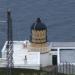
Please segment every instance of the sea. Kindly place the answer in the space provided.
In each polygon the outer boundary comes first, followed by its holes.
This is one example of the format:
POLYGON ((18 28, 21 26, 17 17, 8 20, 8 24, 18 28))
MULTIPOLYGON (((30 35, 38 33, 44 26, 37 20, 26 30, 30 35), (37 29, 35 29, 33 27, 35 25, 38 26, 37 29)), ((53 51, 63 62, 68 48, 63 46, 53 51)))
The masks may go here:
POLYGON ((75 0, 0 0, 0 50, 1 50, 4 44, 7 39, 7 22, 4 21, 7 21, 7 9, 10 9, 11 11, 12 18, 13 24, 12 22, 13 26, 13 40, 24 40, 29 39, 30 34, 30 30, 31 26, 36 20, 36 18, 40 17, 43 23, 47 26, 48 30, 47 37, 48 35, 48 41, 51 42, 75 42, 75 0))

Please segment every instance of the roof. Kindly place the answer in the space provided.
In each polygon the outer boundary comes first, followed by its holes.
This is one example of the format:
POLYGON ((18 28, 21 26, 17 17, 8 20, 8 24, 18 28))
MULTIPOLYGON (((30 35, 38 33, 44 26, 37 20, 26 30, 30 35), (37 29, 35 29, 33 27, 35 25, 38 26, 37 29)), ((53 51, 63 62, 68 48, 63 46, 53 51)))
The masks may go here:
MULTIPOLYGON (((40 67, 40 52, 28 52, 28 49, 23 47, 24 43, 24 41, 14 41, 13 46, 13 57, 14 67, 17 68, 22 68, 35 69, 39 69, 40 67)), ((2 52, 6 53, 6 51, 3 51, 7 49, 6 48, 4 49, 3 50, 2 52)), ((6 43, 5 44, 6 46, 6 43)), ((5 47, 5 46, 4 45, 4 47, 5 47)), ((5 54, 4 53, 4 55, 5 55, 5 54)))
POLYGON ((33 23, 31 27, 31 29, 36 30, 46 30, 47 28, 45 24, 41 22, 40 18, 37 18, 37 19, 36 23, 33 23))
POLYGON ((75 42, 51 42, 50 45, 52 47, 75 47, 75 42))

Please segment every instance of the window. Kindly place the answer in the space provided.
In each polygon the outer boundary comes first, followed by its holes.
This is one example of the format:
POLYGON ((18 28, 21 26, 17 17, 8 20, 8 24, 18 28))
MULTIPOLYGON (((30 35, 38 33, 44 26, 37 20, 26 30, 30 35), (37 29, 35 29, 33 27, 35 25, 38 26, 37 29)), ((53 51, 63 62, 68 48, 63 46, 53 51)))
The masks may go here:
POLYGON ((57 51, 57 49, 51 49, 51 51, 57 51))

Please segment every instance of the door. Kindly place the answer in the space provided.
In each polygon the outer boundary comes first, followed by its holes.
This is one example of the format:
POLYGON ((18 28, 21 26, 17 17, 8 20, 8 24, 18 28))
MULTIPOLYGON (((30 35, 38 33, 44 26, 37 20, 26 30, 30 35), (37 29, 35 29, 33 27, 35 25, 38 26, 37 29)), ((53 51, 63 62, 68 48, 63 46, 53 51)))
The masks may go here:
POLYGON ((53 65, 57 65, 57 55, 52 55, 52 63, 53 65))

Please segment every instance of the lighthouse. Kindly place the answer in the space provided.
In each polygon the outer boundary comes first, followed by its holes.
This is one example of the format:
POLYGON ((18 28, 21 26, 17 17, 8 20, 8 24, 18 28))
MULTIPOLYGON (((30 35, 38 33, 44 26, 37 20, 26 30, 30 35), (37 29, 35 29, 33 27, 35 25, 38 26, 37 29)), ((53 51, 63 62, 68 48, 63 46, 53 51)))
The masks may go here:
POLYGON ((30 40, 31 46, 30 44, 31 50, 31 51, 40 52, 42 53, 47 52, 48 48, 47 50, 48 46, 47 41, 47 28, 45 24, 43 23, 42 22, 40 18, 37 18, 35 22, 36 23, 33 23, 30 29, 31 34, 30 35, 30 40))

